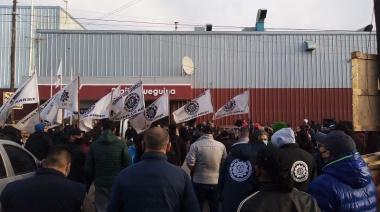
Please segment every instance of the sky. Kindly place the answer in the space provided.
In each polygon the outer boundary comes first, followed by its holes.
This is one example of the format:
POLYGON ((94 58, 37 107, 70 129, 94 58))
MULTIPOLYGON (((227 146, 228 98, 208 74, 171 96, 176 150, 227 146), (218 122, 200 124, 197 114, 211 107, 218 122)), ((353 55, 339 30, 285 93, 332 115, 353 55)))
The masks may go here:
MULTIPOLYGON (((256 22, 257 9, 267 9, 267 15, 265 21, 265 27, 267 31, 279 30, 283 31, 318 30, 340 30, 355 31, 370 24, 375 25, 373 10, 373 0, 190 0, 92 0, 34 0, 34 6, 60 6, 65 9, 66 5, 69 13, 88 29, 101 30, 139 30, 162 31, 174 31, 175 27, 174 22, 178 22, 178 31, 194 31, 194 27, 203 27, 207 24, 212 24, 214 31, 240 31, 245 27, 254 27, 256 22)), ((19 6, 30 6, 33 0, 17 0, 19 6)), ((14 0, 0 0, 0 5, 11 5, 14 0)))

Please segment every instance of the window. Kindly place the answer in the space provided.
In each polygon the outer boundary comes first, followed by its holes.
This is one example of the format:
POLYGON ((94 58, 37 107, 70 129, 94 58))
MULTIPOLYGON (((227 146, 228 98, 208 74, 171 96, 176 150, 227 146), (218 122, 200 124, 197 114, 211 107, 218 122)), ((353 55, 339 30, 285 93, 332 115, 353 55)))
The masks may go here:
POLYGON ((15 146, 11 145, 4 145, 4 148, 7 153, 15 174, 16 175, 28 173, 33 172, 37 170, 37 166, 33 157, 20 147, 15 146))

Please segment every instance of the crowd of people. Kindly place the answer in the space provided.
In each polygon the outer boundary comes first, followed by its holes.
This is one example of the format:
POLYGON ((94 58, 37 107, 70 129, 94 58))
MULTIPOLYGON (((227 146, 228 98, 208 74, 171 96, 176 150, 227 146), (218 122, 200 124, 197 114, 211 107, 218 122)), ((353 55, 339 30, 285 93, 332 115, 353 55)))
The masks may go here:
POLYGON ((42 162, 42 167, 38 169, 34 177, 9 183, 1 194, 0 199, 3 210, 8 211, 174 211, 203 211, 206 201, 210 212, 251 211, 377 211, 376 187, 372 180, 371 172, 361 156, 365 154, 380 151, 380 134, 375 133, 371 135, 354 132, 349 123, 335 121, 320 125, 306 119, 300 125, 292 128, 285 122, 262 124, 244 120, 239 117, 235 124, 236 128, 226 129, 216 128, 211 121, 197 124, 189 123, 162 125, 157 125, 138 135, 129 125, 124 138, 117 135, 117 127, 112 120, 103 120, 89 132, 85 132, 71 125, 67 125, 62 129, 48 130, 44 123, 36 124, 34 133, 29 136, 26 142, 21 142, 21 133, 9 126, 4 126, 0 133, 23 146, 42 162), (95 188, 94 200, 89 200, 88 193, 92 184, 95 188), (190 173, 184 171, 185 166, 189 169, 190 173))

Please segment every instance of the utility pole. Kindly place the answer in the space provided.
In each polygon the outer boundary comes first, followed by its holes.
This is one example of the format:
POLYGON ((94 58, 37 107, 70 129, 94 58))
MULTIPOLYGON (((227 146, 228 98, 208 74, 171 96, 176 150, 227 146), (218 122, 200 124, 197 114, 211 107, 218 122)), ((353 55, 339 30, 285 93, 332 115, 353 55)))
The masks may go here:
MULTIPOLYGON (((17 0, 14 0, 13 3, 12 23, 12 34, 11 53, 11 77, 10 88, 10 92, 14 92, 15 88, 15 59, 16 41, 16 8, 17 0)), ((14 119, 14 114, 12 109, 11 116, 11 121, 15 120, 14 119)))
POLYGON ((11 77, 10 88, 11 92, 14 92, 15 76, 15 61, 16 37, 16 6, 17 2, 18 1, 14 0, 13 3, 12 23, 12 35, 11 52, 11 77))

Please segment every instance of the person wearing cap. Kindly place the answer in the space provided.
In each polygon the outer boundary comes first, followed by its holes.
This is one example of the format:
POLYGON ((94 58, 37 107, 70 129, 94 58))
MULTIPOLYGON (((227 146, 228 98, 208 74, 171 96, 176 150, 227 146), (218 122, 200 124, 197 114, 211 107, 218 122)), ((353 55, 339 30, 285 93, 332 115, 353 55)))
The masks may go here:
MULTIPOLYGON (((220 172, 218 184, 219 190, 219 200, 222 201, 222 206, 221 211, 224 212, 236 211, 238 207, 240 202, 246 197, 248 191, 252 190, 255 185, 256 187, 257 181, 254 169, 254 160, 257 154, 258 150, 266 145, 263 141, 252 142, 248 139, 249 133, 249 128, 240 128, 239 133, 241 136, 239 140, 231 147, 230 153, 227 157, 220 172)), ((266 136, 266 140, 268 139, 266 136)))
POLYGON ((210 212, 219 212, 217 184, 218 184, 219 171, 227 154, 225 146, 221 143, 213 139, 213 129, 210 125, 206 125, 202 127, 203 134, 196 142, 191 145, 188 153, 185 160, 186 164, 193 173, 192 182, 193 180, 193 185, 198 201, 201 212, 202 211, 204 202, 207 198, 210 208, 210 212))
POLYGON ((168 133, 163 128, 157 127, 146 130, 143 140, 141 144, 144 151, 140 162, 121 171, 116 178, 113 186, 109 205, 107 211, 111 212, 134 211, 183 211, 196 212, 200 211, 196 197, 189 176, 184 170, 169 163, 166 153, 171 147, 168 133))
POLYGON ((259 149, 257 154, 255 167, 255 174, 259 182, 258 187, 253 194, 250 195, 241 202, 237 210, 239 212, 266 211, 270 211, 315 212, 321 211, 320 210, 316 201, 311 195, 298 190, 293 187, 293 181, 288 177, 291 169, 292 163, 290 155, 283 150, 275 147, 266 146, 259 149))
POLYGON ((50 136, 47 134, 47 130, 48 130, 45 123, 40 123, 35 125, 35 132, 29 136, 29 137, 26 141, 25 148, 33 154, 40 161, 45 158, 49 151, 54 145, 52 140, 50 136))
POLYGON ((84 148, 81 145, 84 134, 84 133, 81 129, 73 127, 69 132, 69 141, 64 144, 66 146, 70 149, 72 153, 72 157, 71 170, 67 178, 74 181, 84 184, 86 184, 86 180, 84 168, 86 159, 86 152, 84 148))
POLYGON ((371 172, 365 162, 357 151, 354 142, 350 136, 340 131, 336 130, 327 134, 320 144, 319 150, 325 162, 322 168, 323 174, 309 184, 307 191, 310 194, 317 200, 318 204, 322 211, 377 211, 376 188, 372 181, 371 172))
POLYGON ((85 166, 86 176, 94 178, 95 191, 95 195, 94 199, 95 203, 95 207, 97 211, 106 211, 108 204, 112 186, 116 175, 123 169, 131 165, 131 157, 127 145, 115 135, 116 129, 114 122, 110 120, 104 120, 102 128, 103 132, 99 138, 91 145, 86 157, 85 166))
POLYGON ((312 154, 316 162, 317 166, 317 172, 318 176, 322 174, 322 167, 324 163, 324 161, 322 157, 322 155, 318 149, 320 146, 320 142, 324 142, 323 141, 325 137, 327 135, 321 132, 316 132, 312 138, 315 140, 316 145, 315 148, 317 148, 317 151, 316 151, 312 154))
POLYGON ((48 154, 42 162, 42 167, 37 170, 35 175, 26 179, 17 180, 8 184, 2 191, 0 198, 2 209, 1 211, 95 211, 93 206, 90 200, 86 194, 86 189, 85 185, 66 179, 67 176, 70 171, 71 163, 71 151, 65 146, 58 145, 51 148, 48 154))
POLYGON ((312 155, 308 152, 300 148, 298 144, 296 143, 294 131, 290 128, 282 128, 274 133, 271 138, 272 144, 276 147, 280 148, 289 154, 292 164, 290 172, 290 175, 294 183, 294 187, 302 191, 306 191, 308 184, 317 177, 317 167, 316 162, 312 155))

